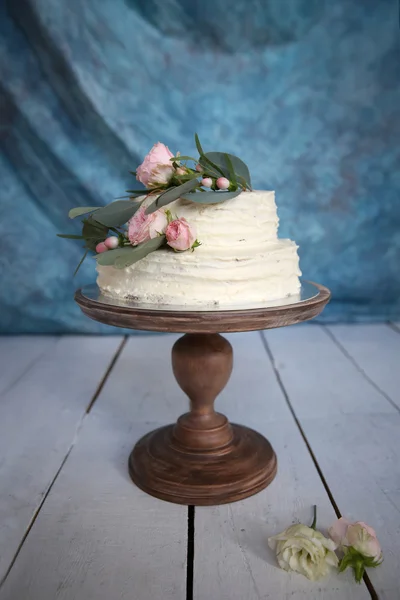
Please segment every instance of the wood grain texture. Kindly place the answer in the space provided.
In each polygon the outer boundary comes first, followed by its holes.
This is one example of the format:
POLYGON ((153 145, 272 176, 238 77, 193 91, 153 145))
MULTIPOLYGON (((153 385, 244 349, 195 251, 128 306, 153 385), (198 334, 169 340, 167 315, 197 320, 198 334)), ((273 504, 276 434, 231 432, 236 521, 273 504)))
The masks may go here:
POLYGON ((354 364, 385 398, 400 409, 400 334, 385 324, 347 325, 337 325, 327 328, 336 341, 354 364))
MULTIPOLYGON (((342 514, 352 520, 363 520, 375 528, 383 548, 385 562, 377 569, 370 570, 369 576, 381 600, 397 600, 399 596, 400 574, 399 536, 400 532, 400 417, 399 413, 366 378, 333 341, 323 328, 312 326, 295 328, 263 334, 270 345, 276 365, 293 407, 321 468, 327 482, 342 514)), ((369 345, 369 360, 373 360, 371 348, 375 348, 375 363, 382 361, 379 346, 373 341, 376 334, 367 326, 363 335, 364 343, 369 345)), ((360 336, 362 326, 358 326, 354 335, 360 336)), ((347 342, 342 339, 345 349, 350 352, 347 342)), ((365 363, 366 375, 373 377, 365 363)), ((390 330, 388 333, 388 344, 392 343, 390 330)), ((331 330, 335 336, 336 326, 331 326, 331 330)))
POLYGON ((261 330, 262 329, 282 327, 315 318, 323 309, 330 299, 330 291, 324 286, 314 283, 319 292, 317 296, 309 300, 286 306, 272 308, 240 310, 200 311, 189 311, 185 312, 129 308, 102 303, 87 298, 79 288, 75 294, 75 299, 84 314, 93 319, 111 325, 141 330, 186 333, 220 333, 261 330))
POLYGON ((312 519, 312 504, 318 504, 319 525, 324 531, 335 518, 333 509, 305 445, 286 404, 258 333, 227 336, 234 348, 235 364, 231 379, 218 401, 218 408, 227 413, 233 419, 255 428, 270 439, 277 453, 279 461, 278 475, 269 487, 251 498, 229 505, 214 507, 195 507, 194 600, 216 599, 221 600, 276 600, 291 599, 318 600, 322 598, 330 600, 370 599, 369 594, 364 584, 360 586, 354 584, 349 573, 342 576, 334 575, 319 582, 311 582, 299 575, 288 574, 278 568, 273 551, 269 549, 267 541, 268 537, 281 531, 295 521, 309 523, 312 519))
POLYGON ((73 442, 79 425, 98 384, 120 343, 121 337, 102 338, 73 336, 59 339, 53 337, 37 339, 38 349, 34 349, 34 338, 29 339, 19 338, 2 340, 3 349, 10 347, 10 352, 3 354, 6 365, 13 358, 9 369, 1 371, 0 381, 8 382, 0 398, 0 581, 4 575, 41 500, 73 442), (19 375, 17 365, 22 368, 19 375))
POLYGON ((232 369, 233 357, 231 344, 219 334, 186 334, 175 342, 172 351, 172 367, 178 383, 190 401, 190 411, 179 417, 176 424, 161 428, 148 434, 137 443, 130 456, 129 469, 133 481, 143 490, 159 498, 180 504, 213 505, 236 501, 254 494, 270 484, 276 473, 276 456, 269 442, 254 430, 238 425, 231 425, 226 416, 213 410, 215 399, 228 382, 232 369))
POLYGON ((18 336, 14 337, 8 336, 0 336, 0 343, 1 368, 0 381, 0 394, 4 393, 7 389, 16 384, 19 378, 23 377, 27 372, 43 354, 50 352, 57 342, 60 336, 18 336))
MULTIPOLYGON (((156 374, 149 378, 149 371, 141 368, 141 360, 151 363, 152 354, 156 356, 158 339, 146 337, 131 338, 128 360, 124 359, 125 348, 120 356, 121 364, 118 370, 118 361, 81 429, 78 438, 41 511, 0 593, 0 600, 114 600, 185 600, 186 594, 187 508, 153 499, 133 485, 127 470, 127 458, 135 441, 148 430, 157 426, 155 406, 151 401, 147 403, 144 391, 151 397, 171 368, 167 353, 163 354, 165 367, 160 367, 159 381, 156 374), (119 394, 120 388, 133 391, 131 385, 136 386, 137 394, 119 394), (130 359, 133 354, 139 358, 137 364, 130 359)), ((97 345, 101 341, 98 337, 93 343, 93 353, 97 345)), ((155 400, 162 405, 164 397, 158 396, 155 400)), ((85 361, 81 360, 81 370, 86 369, 85 361)), ((167 393, 173 398, 174 389, 167 393)), ((175 412, 172 405, 168 410, 175 412)))

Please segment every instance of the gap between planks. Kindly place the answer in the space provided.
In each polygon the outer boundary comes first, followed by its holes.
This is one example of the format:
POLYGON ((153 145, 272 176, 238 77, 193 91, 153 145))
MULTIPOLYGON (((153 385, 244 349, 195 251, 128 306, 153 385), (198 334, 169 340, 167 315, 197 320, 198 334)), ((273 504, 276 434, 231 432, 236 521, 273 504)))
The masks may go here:
MULTIPOLYGON (((271 364, 275 377, 285 399, 287 405, 308 451, 330 501, 335 512, 338 518, 342 516, 339 508, 330 489, 325 477, 302 427, 291 402, 287 391, 284 385, 278 369, 277 369, 274 357, 265 335, 261 330, 260 333, 261 340, 271 364)), ((371 600, 380 600, 367 573, 365 571, 363 578, 365 584, 371 596, 371 600)), ((336 345, 341 349, 343 353, 365 377, 375 388, 377 387, 362 370, 352 359, 350 355, 337 343, 336 345)), ((329 336, 335 344, 337 342, 333 336, 329 336)), ((387 397, 378 387, 378 391, 387 397)))
MULTIPOLYGON (((342 344, 337 338, 331 330, 325 325, 321 324, 321 328, 337 347, 342 353, 351 363, 360 374, 394 409, 400 413, 400 408, 392 399, 365 371, 357 361, 342 344)), ((397 333, 400 333, 400 330, 393 328, 397 333)))
MULTIPOLYGON (((76 432, 74 438, 65 455, 58 469, 46 490, 27 527, 9 566, 0 582, 0 590, 9 575, 33 526, 44 504, 60 474, 74 447, 77 442, 80 431, 87 416, 90 412, 113 369, 128 340, 128 336, 126 334, 121 341, 104 374, 77 426, 76 432)), ((41 357, 45 353, 42 353, 39 357, 31 362, 25 372, 29 370, 41 357)))

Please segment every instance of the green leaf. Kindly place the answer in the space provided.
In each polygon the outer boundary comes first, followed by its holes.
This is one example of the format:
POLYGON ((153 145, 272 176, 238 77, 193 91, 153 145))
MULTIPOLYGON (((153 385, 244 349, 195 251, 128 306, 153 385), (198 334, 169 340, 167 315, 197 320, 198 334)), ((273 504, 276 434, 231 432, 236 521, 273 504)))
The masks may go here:
POLYGON ((144 189, 142 190, 126 190, 127 193, 130 193, 134 195, 146 195, 148 194, 150 190, 144 189))
POLYGON ((117 200, 102 208, 96 212, 96 220, 100 223, 108 227, 116 227, 125 224, 133 216, 140 206, 142 204, 128 200, 117 200))
POLYGON ((80 235, 66 234, 57 234, 56 233, 57 237, 68 239, 81 239, 79 240, 85 239, 84 236, 80 235))
POLYGON ((84 261, 88 253, 88 250, 86 250, 81 259, 79 263, 76 268, 73 276, 75 277, 84 261))
POLYGON ((72 209, 71 209, 68 214, 69 218, 73 219, 79 216, 90 213, 96 211, 102 207, 77 207, 72 209))
POLYGON ((130 252, 118 257, 113 265, 118 269, 122 269, 127 267, 137 262, 145 257, 149 254, 159 249, 166 241, 165 235, 161 235, 148 241, 138 245, 138 246, 129 248, 130 252))
POLYGON ((204 153, 198 137, 197 133, 195 133, 195 141, 196 147, 198 151, 200 156, 202 156, 204 153))
MULTIPOLYGON (((222 176, 226 176, 226 171, 225 171, 216 164, 206 155, 202 155, 200 158, 199 163, 207 169, 212 168, 214 172, 214 176, 218 177, 222 176)), ((212 153, 215 154, 221 154, 223 157, 223 153, 212 153)), ((206 153, 209 154, 211 153, 206 153)))
POLYGON ((225 152, 225 160, 228 168, 229 174, 229 179, 237 188, 237 181, 233 166, 229 154, 226 154, 225 152))
POLYGON ((108 228, 91 217, 83 221, 82 236, 87 240, 89 239, 103 241, 108 233, 108 228))
POLYGON ((223 175, 228 178, 230 177, 230 173, 228 164, 226 158, 228 156, 233 168, 235 174, 238 181, 243 180, 247 187, 251 190, 251 180, 249 170, 246 164, 241 159, 234 155, 217 152, 209 152, 200 158, 200 164, 205 165, 204 159, 208 159, 214 166, 221 170, 223 175))
POLYGON ((125 248, 120 248, 109 250, 105 252, 95 255, 96 261, 97 259, 97 264, 104 266, 110 266, 114 265, 114 263, 117 257, 122 256, 132 249, 130 247, 123 247, 125 248))
POLYGON ((172 162, 178 162, 182 160, 191 160, 195 162, 197 162, 199 161, 195 158, 188 156, 184 156, 178 155, 180 156, 173 157, 169 160, 172 162))
POLYGON ((133 247, 131 246, 112 250, 96 255, 97 263, 103 266, 114 266, 120 269, 124 268, 140 260, 152 252, 156 250, 165 244, 165 236, 163 235, 133 247))
POLYGON ((189 193, 179 196, 183 199, 203 204, 210 204, 223 202, 227 200, 231 199, 239 195, 243 191, 240 189, 230 192, 205 192, 201 194, 199 193, 189 193))
POLYGON ((158 197, 155 202, 150 205, 146 210, 146 214, 150 214, 154 212, 160 208, 172 202, 181 197, 188 192, 198 186, 199 186, 199 182, 197 178, 193 178, 179 186, 174 187, 169 189, 158 197))

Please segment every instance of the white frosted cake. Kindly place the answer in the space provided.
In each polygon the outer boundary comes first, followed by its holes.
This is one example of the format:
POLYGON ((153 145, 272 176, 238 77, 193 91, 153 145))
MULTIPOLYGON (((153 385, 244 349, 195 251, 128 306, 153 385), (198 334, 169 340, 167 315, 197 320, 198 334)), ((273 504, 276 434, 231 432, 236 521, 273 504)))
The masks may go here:
POLYGON ((287 239, 278 239, 278 217, 273 191, 245 191, 236 197, 217 204, 204 204, 178 199, 166 207, 177 218, 184 218, 195 227, 200 246, 193 251, 176 252, 167 246, 149 254, 141 260, 125 268, 98 265, 98 286, 104 294, 118 299, 129 298, 141 303, 161 305, 230 307, 260 304, 298 295, 300 288, 299 276, 301 275, 296 243, 287 239))

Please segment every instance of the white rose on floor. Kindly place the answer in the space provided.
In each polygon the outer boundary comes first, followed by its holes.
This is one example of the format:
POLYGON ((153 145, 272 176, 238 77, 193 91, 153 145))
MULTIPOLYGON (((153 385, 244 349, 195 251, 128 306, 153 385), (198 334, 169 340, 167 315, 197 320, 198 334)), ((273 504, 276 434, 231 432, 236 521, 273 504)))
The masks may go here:
POLYGON ((331 567, 337 567, 338 563, 338 558, 334 552, 336 545, 333 541, 323 536, 320 532, 301 524, 297 524, 291 526, 281 533, 268 539, 268 543, 271 548, 275 549, 278 562, 281 568, 287 571, 294 571, 301 574, 314 581, 322 578, 327 575, 331 567))

